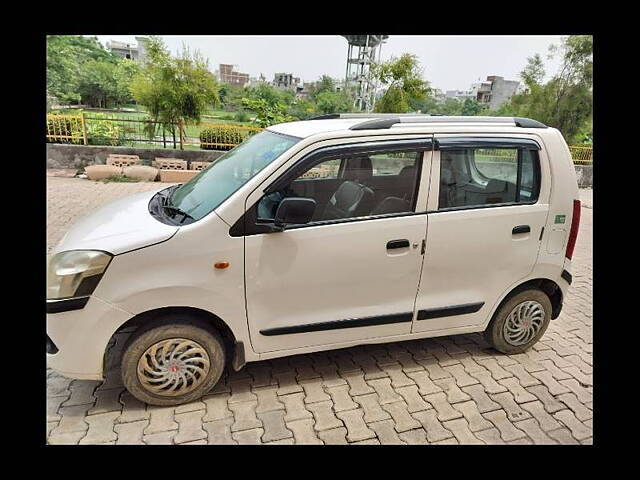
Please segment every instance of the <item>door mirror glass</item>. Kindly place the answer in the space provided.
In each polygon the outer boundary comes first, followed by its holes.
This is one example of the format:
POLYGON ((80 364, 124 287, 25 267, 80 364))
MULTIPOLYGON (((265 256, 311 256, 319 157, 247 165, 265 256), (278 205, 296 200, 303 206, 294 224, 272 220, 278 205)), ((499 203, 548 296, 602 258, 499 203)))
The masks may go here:
POLYGON ((284 226, 287 224, 305 224, 311 221, 316 207, 315 199, 299 197, 289 197, 283 199, 279 204, 275 214, 274 222, 276 226, 284 226))

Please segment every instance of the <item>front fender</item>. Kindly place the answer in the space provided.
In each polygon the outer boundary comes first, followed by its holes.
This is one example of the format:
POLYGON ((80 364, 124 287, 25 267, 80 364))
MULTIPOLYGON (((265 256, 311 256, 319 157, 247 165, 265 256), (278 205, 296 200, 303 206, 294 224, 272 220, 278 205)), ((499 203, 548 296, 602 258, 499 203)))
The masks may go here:
POLYGON ((172 286, 174 287, 159 287, 135 292, 113 304, 135 316, 151 310, 169 307, 189 307, 206 311, 220 318, 229 328, 238 341, 245 341, 248 334, 246 316, 244 312, 239 312, 229 304, 222 295, 207 289, 195 287, 172 286))

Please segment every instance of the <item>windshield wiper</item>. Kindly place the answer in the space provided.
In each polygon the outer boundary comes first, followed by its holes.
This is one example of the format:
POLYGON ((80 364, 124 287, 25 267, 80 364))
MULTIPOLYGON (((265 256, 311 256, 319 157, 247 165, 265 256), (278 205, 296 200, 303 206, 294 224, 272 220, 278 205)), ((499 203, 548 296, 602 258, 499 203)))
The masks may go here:
POLYGON ((182 222, 187 218, 195 219, 191 215, 177 207, 170 205, 161 205, 161 208, 171 210, 183 216, 182 222))

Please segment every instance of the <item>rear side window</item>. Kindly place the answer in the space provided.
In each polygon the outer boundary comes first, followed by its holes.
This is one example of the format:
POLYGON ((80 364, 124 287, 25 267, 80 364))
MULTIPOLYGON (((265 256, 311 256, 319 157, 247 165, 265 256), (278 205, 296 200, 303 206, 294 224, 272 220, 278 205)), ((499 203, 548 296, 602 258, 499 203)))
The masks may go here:
POLYGON ((537 151, 521 148, 461 148, 441 150, 439 209, 458 207, 474 207, 495 204, 533 203, 537 200, 539 191, 539 164, 537 151))

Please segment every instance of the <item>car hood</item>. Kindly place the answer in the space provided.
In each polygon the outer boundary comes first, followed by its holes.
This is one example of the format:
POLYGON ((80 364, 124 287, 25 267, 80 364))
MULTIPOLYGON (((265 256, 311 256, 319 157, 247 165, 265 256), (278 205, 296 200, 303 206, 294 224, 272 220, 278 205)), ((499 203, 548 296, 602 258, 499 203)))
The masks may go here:
POLYGON ((70 250, 80 250, 89 249, 106 251, 114 254, 118 254, 137 249, 168 240, 175 234, 180 227, 163 224, 157 220, 149 213, 148 206, 150 200, 160 189, 152 191, 145 192, 126 197, 109 203, 81 218, 69 229, 52 253, 70 250))

